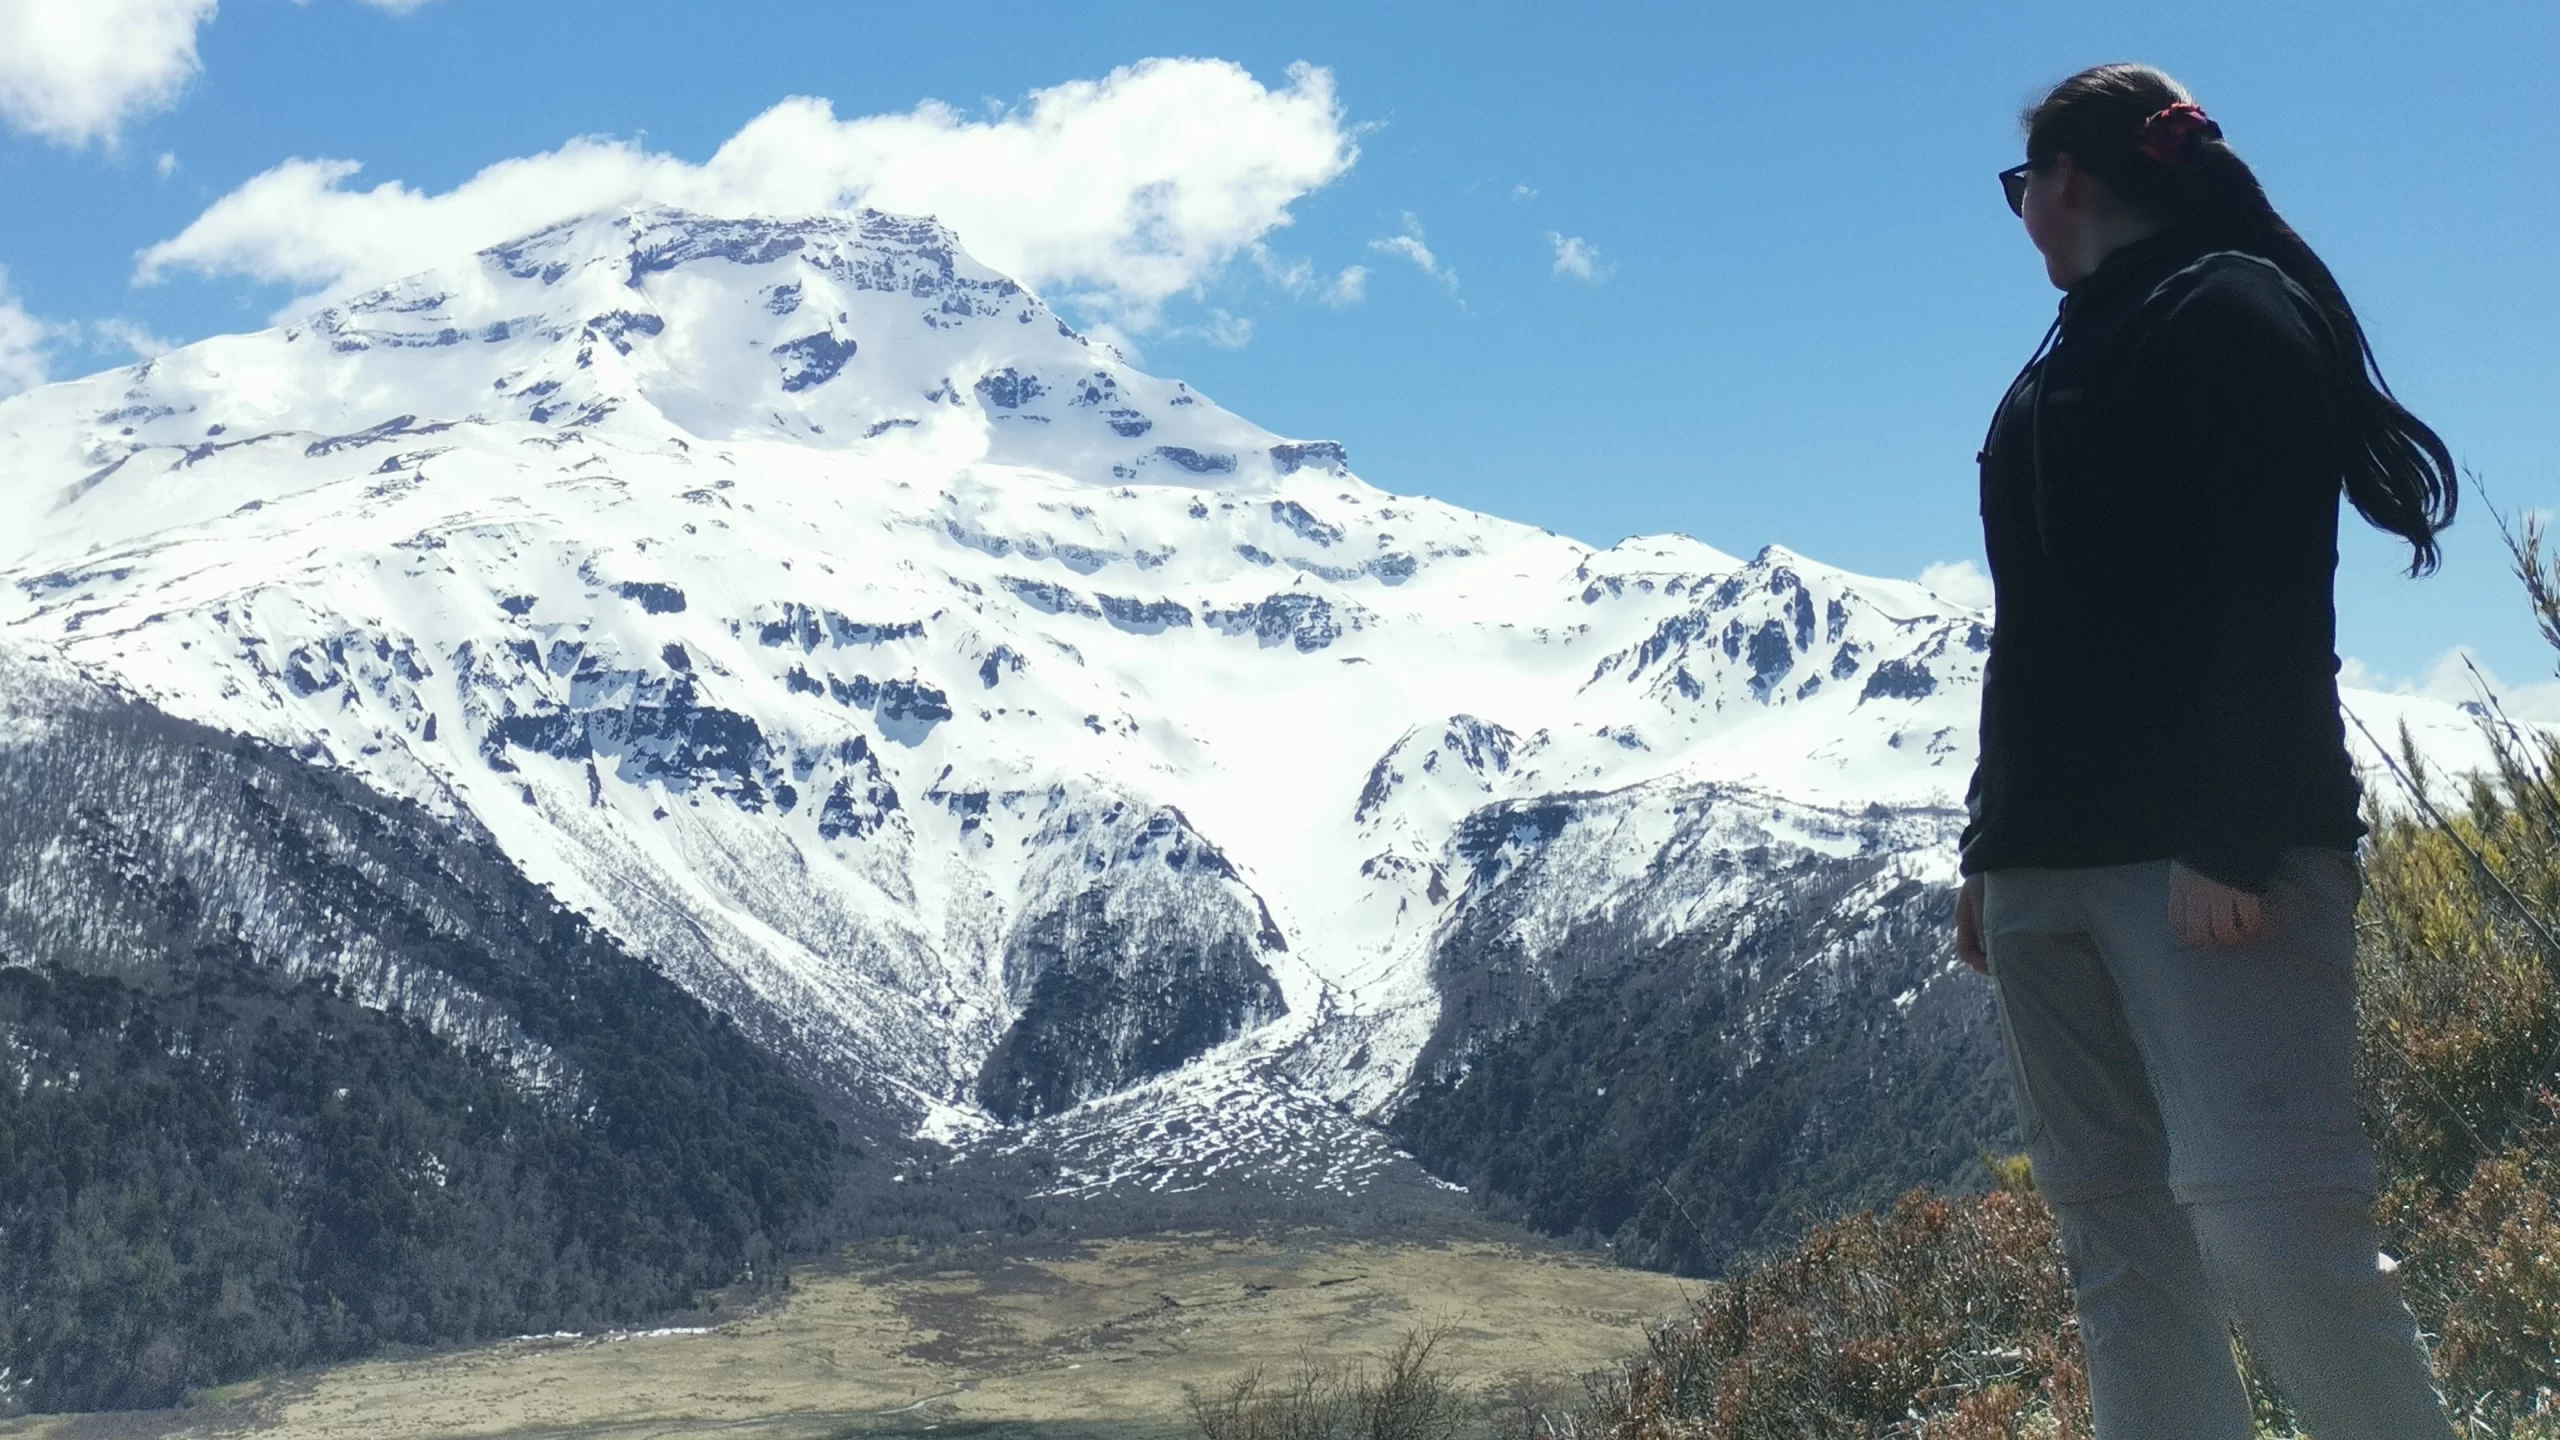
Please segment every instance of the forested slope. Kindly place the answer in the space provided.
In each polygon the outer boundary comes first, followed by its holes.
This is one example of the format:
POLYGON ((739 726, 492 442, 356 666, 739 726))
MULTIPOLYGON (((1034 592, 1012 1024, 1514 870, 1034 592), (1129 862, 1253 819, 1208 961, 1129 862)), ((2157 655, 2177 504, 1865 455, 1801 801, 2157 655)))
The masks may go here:
MULTIPOLYGON (((1554 996, 1426 1076, 1395 1122, 1399 1137, 1435 1172, 1466 1184, 1490 1211, 1550 1233, 1608 1242, 1623 1262, 1691 1274, 1715 1273, 1740 1253, 1790 1244, 1814 1221, 1879 1204, 1912 1185, 1983 1185, 1980 1152, 2015 1148, 2015 1124, 1987 982, 1947 961, 1951 893, 1944 885, 1894 877, 1875 858, 1753 852, 1751 895, 1716 924, 1657 939, 1626 923, 1601 920, 1579 927, 1557 949, 1574 962, 1554 996)), ((1462 927, 1444 942, 1440 968, 1486 970, 1481 943, 1462 927)))
POLYGON ((841 1156, 834 1122, 731 1025, 523 880, 468 823, 445 820, 267 748, 103 696, 29 659, 0 653, 0 1411, 168 1404, 187 1388, 294 1362, 647 1315, 760 1270, 823 1213, 841 1156))

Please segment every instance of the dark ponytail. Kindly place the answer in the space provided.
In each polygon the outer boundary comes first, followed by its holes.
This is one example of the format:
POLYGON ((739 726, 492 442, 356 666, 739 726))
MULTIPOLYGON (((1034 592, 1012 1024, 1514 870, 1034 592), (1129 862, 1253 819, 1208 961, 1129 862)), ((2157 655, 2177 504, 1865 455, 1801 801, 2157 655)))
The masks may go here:
POLYGON ((2273 208, 2251 168, 2196 111, 2162 114, 2193 99, 2173 78, 2149 66, 2123 64, 2094 67, 2064 80, 2026 114, 2027 160, 2041 173, 2063 152, 2131 207, 2196 235, 2210 246, 2253 254, 2273 263, 2314 299, 2338 336, 2358 350, 2346 398, 2351 440, 2343 479, 2347 496, 2366 520, 2412 544, 2412 575, 2434 571, 2441 558, 2436 536, 2454 520, 2459 491, 2454 463, 2441 437, 2394 398, 2352 308, 2329 268, 2273 208))

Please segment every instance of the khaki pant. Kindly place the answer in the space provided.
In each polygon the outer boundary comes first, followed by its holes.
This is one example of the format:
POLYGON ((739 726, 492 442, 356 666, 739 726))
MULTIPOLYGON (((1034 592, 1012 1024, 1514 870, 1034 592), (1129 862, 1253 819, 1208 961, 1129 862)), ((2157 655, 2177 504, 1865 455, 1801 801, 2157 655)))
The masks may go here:
POLYGON ((2227 1336, 2234 1319, 2315 1440, 2441 1440, 2451 1432, 2410 1312, 2380 1258, 2370 1211, 2376 1167, 2355 1107, 2354 912, 2361 877, 2349 853, 2300 846, 2286 852, 2269 893, 2267 931, 2248 947, 2200 950, 2178 942, 2168 924, 2168 861, 2071 870, 2005 870, 1985 876, 1983 926, 2016 1102, 2038 1189, 2054 1206, 2071 1270, 2100 1440, 2248 1440, 2252 1423, 2227 1336))

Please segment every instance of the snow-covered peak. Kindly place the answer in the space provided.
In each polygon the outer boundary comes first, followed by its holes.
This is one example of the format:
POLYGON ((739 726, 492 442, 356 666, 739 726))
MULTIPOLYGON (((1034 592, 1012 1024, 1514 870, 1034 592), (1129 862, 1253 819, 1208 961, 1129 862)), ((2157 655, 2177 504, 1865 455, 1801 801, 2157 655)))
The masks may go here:
POLYGON ((724 219, 657 207, 585 217, 395 282, 265 332, 210 340, 141 364, 0 402, 0 466, 74 474, 69 486, 48 492, 12 486, 0 562, 75 533, 94 541, 121 528, 208 519, 252 498, 204 485, 154 487, 147 506, 78 504, 128 468, 183 471, 244 447, 303 454, 435 450, 466 426, 552 447, 606 434, 625 445, 679 451, 707 443, 782 441, 799 450, 940 466, 1028 463, 1093 484, 1174 482, 1204 488, 1342 467, 1338 444, 1283 441, 1208 402, 1185 385, 1134 371, 1115 348, 1081 336, 1021 286, 973 261, 940 223, 869 212, 808 217, 724 219))

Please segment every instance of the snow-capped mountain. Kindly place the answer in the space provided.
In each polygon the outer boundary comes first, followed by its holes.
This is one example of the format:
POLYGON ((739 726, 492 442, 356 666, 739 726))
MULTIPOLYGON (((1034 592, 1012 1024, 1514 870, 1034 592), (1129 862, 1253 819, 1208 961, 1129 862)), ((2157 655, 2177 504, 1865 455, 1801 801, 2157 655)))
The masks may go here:
MULTIPOLYGON (((1773 546, 1743 560, 1679 536, 1590 545, 1362 482, 1337 443, 1273 435, 1080 334, 929 221, 879 215, 732 220, 654 209, 564 224, 256 334, 222 338, 0 404, 0 628, 178 716, 266 739, 484 828, 518 866, 814 1076, 937 1137, 1052 1148, 1075 1185, 1105 1185, 1148 1146, 1197 1166, 1272 1165, 1333 1185, 1385 1162, 1383 1142, 1354 1125, 1571 982, 1577 933, 1668 936, 1727 925, 1759 877, 1804 856, 1873 862, 1835 907, 1948 881, 1989 618, 1910 582, 1853 576, 1773 546)), ((2365 718, 2462 745, 2466 723, 2444 707, 2358 696, 2365 718)))

